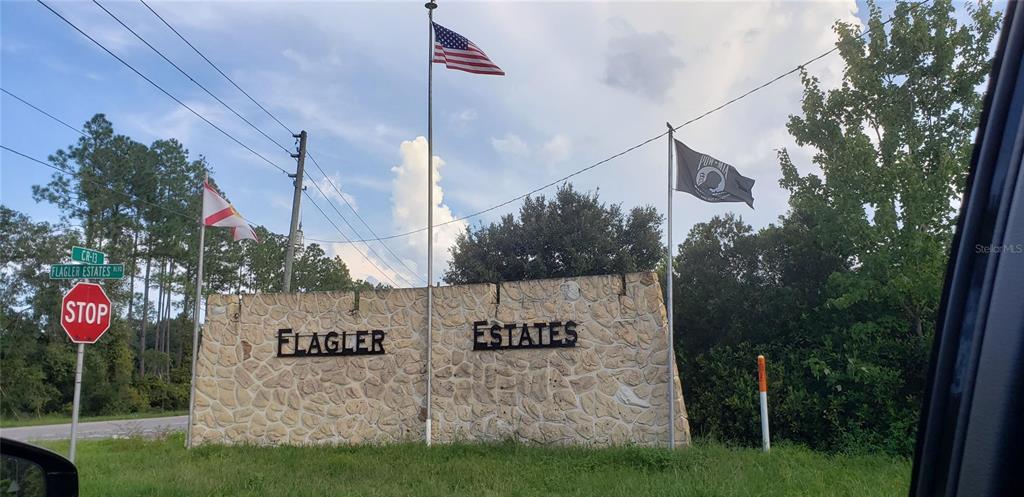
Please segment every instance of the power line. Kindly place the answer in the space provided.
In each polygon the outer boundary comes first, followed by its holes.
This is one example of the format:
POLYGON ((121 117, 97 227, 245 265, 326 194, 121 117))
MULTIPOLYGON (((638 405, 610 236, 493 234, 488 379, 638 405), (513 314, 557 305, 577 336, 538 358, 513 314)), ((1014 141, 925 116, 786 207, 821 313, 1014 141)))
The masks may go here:
MULTIPOLYGON (((346 217, 341 213, 336 204, 321 188, 314 179, 312 183, 319 193, 328 203, 334 211, 353 232, 358 237, 359 233, 346 217)), ((366 226, 366 223, 333 182, 324 170, 321 168, 307 151, 307 156, 309 156, 316 166, 338 194, 338 195, 349 207, 366 226)), ((384 264, 389 269, 411 286, 416 286, 413 282, 396 270, 367 243, 364 242, 365 247, 384 264)), ((426 283, 426 281, 415 272, 407 267, 404 261, 385 244, 380 242, 399 263, 406 267, 413 276, 426 283)), ((356 250, 365 258, 369 261, 369 257, 356 247, 356 250)), ((346 241, 350 239, 342 233, 346 241)), ((372 229, 369 230, 373 233, 372 229)))
POLYGON ((291 134, 295 134, 289 127, 284 124, 275 116, 236 83, 204 54, 191 43, 171 25, 144 0, 140 0, 140 2, 195 52, 237 89, 275 121, 282 127, 291 134))
MULTIPOLYGON (((265 132, 243 116, 232 107, 221 99, 199 82, 140 35, 104 6, 97 0, 92 1, 96 5, 164 60, 215 100, 230 111, 236 116, 284 151, 290 154, 289 150, 271 137, 265 132)), ((357 236, 358 232, 338 209, 314 181, 314 184, 320 192, 323 197, 327 200, 334 210, 357 236)), ((416 286, 392 267, 378 254, 372 248, 368 243, 366 246, 374 255, 380 259, 382 263, 411 286, 416 286)), ((317 166, 333 187, 333 183, 319 165, 317 166)), ((348 204, 348 200, 339 192, 339 196, 348 204)), ((401 259, 395 256, 398 261, 404 263, 401 259)), ((388 247, 389 252, 393 254, 388 247)))
MULTIPOLYGON (((661 133, 611 156, 516 197, 490 207, 434 225, 435 228, 479 216, 510 204, 616 159, 667 135, 667 131, 661 133)), ((752 89, 685 122, 672 130, 678 130, 725 108, 773 84, 786 77, 803 69, 808 65, 835 52, 839 49, 838 45, 812 58, 752 89)), ((347 238, 343 241, 308 239, 326 243, 362 243, 388 240, 408 236, 426 231, 427 227, 391 235, 352 240, 347 238)), ((220 73, 227 77, 222 71, 189 42, 147 4, 143 3, 171 29, 220 73)), ((228 78, 233 84, 284 128, 289 129, 233 81, 228 78)), ((927 3, 928 0, 924 0, 910 5, 908 9, 915 9, 927 3)), ((855 38, 861 39, 872 32, 871 28, 864 31, 855 38)), ((883 28, 895 19, 894 15, 878 26, 883 28)), ((54 11, 60 17, 70 24, 68 21, 54 11)), ((76 30, 81 31, 72 24, 76 30)))
MULTIPOLYGON (((627 154, 667 135, 666 131, 602 160, 520 195, 490 207, 434 225, 438 227, 469 219, 506 206, 627 154)), ((378 241, 401 263, 411 270, 383 241, 408 236, 426 231, 427 227, 387 236, 378 236, 348 201, 312 155, 308 155, 316 166, 343 200, 372 234, 374 238, 352 240, 345 236, 337 226, 311 198, 307 196, 314 205, 344 237, 345 241, 308 239, 328 243, 365 243, 370 250, 368 242, 378 241)), ((285 170, 259 154, 179 100, 94 39, 41 0, 36 0, 87 38, 148 82, 223 134, 287 175, 285 170)), ((674 131, 700 120, 775 83, 780 80, 803 69, 808 65, 835 52, 840 48, 836 46, 773 78, 764 83, 673 128, 674 131)), ((292 131, 229 77, 143 0, 140 0, 147 8, 192 49, 255 104, 286 130, 292 131)), ((286 149, 204 87, 95 0, 97 5, 192 81, 240 118, 282 149, 286 149)), ((22 100, 23 102, 68 127, 75 128, 22 100)), ((335 206, 335 211, 358 236, 357 232, 335 206)), ((869 27, 855 38, 861 39, 873 31, 869 27)), ((894 15, 880 24, 883 28, 895 19, 894 15)), ((914 9, 928 2, 923 0, 908 7, 914 9)), ((380 270, 366 255, 360 252, 363 257, 380 270)), ((320 190, 321 194, 334 206, 328 197, 320 190)), ((13 97, 21 99, 4 90, 13 97)))
POLYGON ((95 39, 65 17, 41 0, 36 0, 47 9, 81 34, 163 93, 227 137, 250 152, 257 157, 287 175, 287 171, 261 154, 257 152, 212 122, 156 83, 95 39))
MULTIPOLYGON (((0 88, 5 93, 13 97, 27 106, 84 136, 88 136, 85 132, 52 115, 9 91, 5 89, 0 88)), ((171 209, 165 207, 155 203, 147 201, 137 196, 133 195, 117 190, 114 192, 130 200, 134 200, 184 218, 190 220, 194 217, 185 213, 171 209)), ((20 156, 26 159, 55 170, 61 173, 73 176, 74 172, 51 164, 0 144, 0 148, 20 156)), ((79 180, 104 188, 107 186, 96 181, 85 178, 79 178, 79 180)), ((374 264, 378 271, 387 278, 386 273, 374 264)), ((395 281, 388 278, 396 287, 399 286, 395 281)), ((337 229, 337 227, 328 217, 328 221, 337 229)), ((400 276, 400 274, 388 265, 390 269, 400 276)), ((403 277, 407 283, 410 281, 403 277)), ((374 252, 374 255, 380 256, 374 252)), ((367 257, 360 252, 365 258, 367 257)), ((334 207, 336 211, 338 207, 334 207)), ((367 258, 367 260, 374 263, 367 258)), ((382 260, 386 265, 386 262, 382 260)))
MULTIPOLYGON (((196 216, 191 216, 187 214, 143 199, 125 192, 115 189, 109 189, 109 191, 122 196, 128 199, 140 202, 153 207, 190 220, 195 220, 196 216)), ((30 156, 0 143, 0 148, 29 160, 67 175, 76 176, 75 172, 60 167, 30 156)), ((108 190, 109 186, 87 178, 78 177, 80 181, 86 182, 108 190)))
MULTIPOLYGON (((146 204, 156 208, 189 220, 195 220, 194 216, 172 209, 167 208, 158 204, 144 200, 136 196, 115 189, 111 191, 126 198, 146 204)), ((0 144, 0 148, 26 159, 70 176, 75 176, 74 172, 49 163, 33 157, 2 144, 0 144)), ((384 278, 391 282, 396 287, 400 286, 368 257, 360 252, 368 262, 376 268, 384 278)), ((325 217, 344 237, 344 234, 314 201, 307 193, 307 198, 325 217)), ((99 182, 84 178, 79 178, 80 181, 86 182, 103 188, 107 187, 99 182)))
POLYGON ((0 88, 0 91, 14 98, 20 102, 68 128, 83 136, 87 136, 86 133, 79 129, 56 117, 44 110, 32 104, 27 101, 3 88, 0 88))
MULTIPOLYGON (((191 221, 196 219, 196 217, 183 212, 168 208, 159 204, 145 200, 137 196, 118 190, 109 190, 127 199, 139 202, 191 221)), ((76 176, 75 172, 49 163, 31 156, 2 144, 0 144, 0 148, 28 160, 66 175, 72 176, 76 176)), ((86 178, 78 177, 79 181, 85 182, 103 188, 107 188, 107 186, 97 181, 86 178)))
MULTIPOLYGON (((196 53, 220 74, 283 128, 290 133, 295 133, 272 113, 268 110, 225 73, 209 58, 149 5, 143 0, 139 1, 196 53)), ((100 4, 97 0, 92 0, 99 6, 133 34, 179 71, 239 117, 270 140, 274 140, 209 91, 130 28, 100 4)), ((307 155, 316 167, 325 178, 330 186, 346 204, 350 210, 374 238, 380 238, 366 220, 362 217, 316 160, 314 156, 307 151, 307 155)), ((388 253, 411 273, 419 279, 425 282, 411 267, 386 244, 380 240, 376 240, 384 247, 388 253)), ((332 200, 321 192, 322 197, 332 204, 333 209, 358 237, 359 232, 335 206, 332 200)), ((368 244, 364 242, 368 248, 383 262, 388 265, 368 244)), ((400 273, 391 268, 396 274, 400 273)))
POLYGON ((20 102, 34 110, 44 115, 54 121, 65 126, 78 133, 84 136, 89 136, 82 130, 73 126, 51 114, 43 110, 37 106, 12 93, 8 90, 0 87, 0 91, 1 91, 16 99, 20 102))
MULTIPOLYGON (((23 99, 15 95, 6 89, 0 88, 1 91, 15 98, 27 106, 43 114, 51 119, 68 127, 84 136, 89 136, 82 130, 74 127, 62 120, 44 111, 38 107, 23 99)), ((140 197, 119 191, 114 192, 118 194, 130 199, 179 215, 191 220, 192 217, 184 213, 163 207, 159 205, 145 200, 140 197)), ((75 173, 27 155, 0 144, 2 148, 30 160, 65 174, 74 175, 75 173)), ((78 179, 103 188, 107 188, 107 186, 85 178, 78 178, 78 179)), ((245 218, 246 222, 253 223, 245 218)))
MULTIPOLYGON (((598 162, 592 164, 523 194, 487 208, 434 225, 435 228, 476 217, 508 205, 563 182, 571 178, 602 165, 666 136, 669 131, 665 131, 598 162)), ((836 46, 814 57, 752 89, 717 106, 673 128, 675 131, 700 120, 733 104, 777 82, 782 79, 803 69, 808 65, 817 61, 839 50, 838 42, 836 46)), ((418 229, 386 236, 351 241, 350 243, 388 240, 412 235, 427 231, 427 226, 418 229)), ((915 9, 927 3, 930 0, 923 0, 909 5, 908 9, 915 9)), ((881 23, 879 27, 883 28, 895 19, 895 14, 881 23)), ((872 29, 868 28, 855 38, 861 39, 871 33, 872 29)), ((325 243, 345 243, 340 241, 330 240, 309 239, 325 243)))
POLYGON ((114 14, 96 0, 92 2, 105 12, 122 26, 174 68, 235 115, 285 152, 290 153, 291 151, 271 137, 266 133, 243 116, 232 107, 222 100, 166 56, 158 49, 141 36, 114 14))
MULTIPOLYGON (((307 192, 303 191, 307 199, 342 236, 347 240, 349 240, 334 222, 320 207, 307 192)), ((396 287, 400 286, 389 276, 371 259, 362 252, 358 252, 386 279, 392 283, 396 287)))
MULTIPOLYGON (((339 211, 335 203, 330 200, 315 180, 311 182, 323 198, 326 199, 333 209, 351 230, 358 235, 358 233, 352 225, 339 211)), ((366 248, 384 264, 389 269, 411 286, 416 286, 413 282, 396 270, 382 257, 367 243, 365 243, 366 248)), ((411 273, 423 282, 427 281, 415 274, 415 273, 411 273)), ((401 262, 401 258, 397 260, 401 262)))
MULTIPOLYGON (((411 273, 415 275, 420 280, 426 282, 417 272, 408 266, 408 264, 392 250, 388 244, 384 243, 372 228, 361 215, 359 215, 355 208, 335 184, 328 174, 324 171, 314 157, 307 151, 307 155, 311 160, 315 166, 323 175, 333 189, 337 192, 339 196, 362 223, 370 233, 391 255, 411 273)), ((353 230, 358 236, 358 231, 353 230)), ((369 247, 368 242, 364 243, 369 247)))

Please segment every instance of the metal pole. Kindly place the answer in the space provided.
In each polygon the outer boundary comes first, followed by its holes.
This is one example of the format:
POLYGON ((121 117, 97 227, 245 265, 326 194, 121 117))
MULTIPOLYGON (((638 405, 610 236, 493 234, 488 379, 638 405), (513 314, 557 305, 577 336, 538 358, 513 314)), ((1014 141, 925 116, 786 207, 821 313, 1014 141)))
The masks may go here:
POLYGON ((674 130, 671 124, 667 123, 668 131, 667 193, 667 240, 666 279, 668 338, 668 413, 669 421, 668 434, 669 438, 668 443, 670 448, 675 448, 675 442, 674 369, 675 364, 674 345, 673 310, 673 238, 672 234, 673 190, 673 156, 672 151, 674 140, 673 136, 674 130))
POLYGON ((84 343, 78 343, 73 400, 73 406, 70 443, 69 460, 73 463, 75 459, 77 431, 79 415, 81 386, 84 357, 84 343))
POLYGON ((302 186, 304 173, 304 160, 306 153, 307 132, 304 130, 298 135, 292 135, 299 139, 299 149, 298 154, 292 154, 292 158, 297 158, 297 165, 296 174, 288 176, 294 178, 294 190, 288 246, 286 252, 283 284, 282 291, 287 294, 290 290, 290 284, 292 273, 292 269, 296 244, 298 243, 297 236, 300 208, 301 197, 303 188, 302 186))
POLYGON ((428 51, 428 161, 427 182, 428 199, 427 216, 427 260, 427 358, 425 439, 426 445, 430 446, 432 442, 432 410, 431 406, 432 394, 432 317, 433 309, 432 290, 433 286, 432 269, 433 221, 432 168, 433 161, 432 148, 432 76, 434 43, 433 38, 433 11, 438 5, 431 0, 424 5, 428 9, 429 31, 428 38, 429 42, 428 51))
POLYGON ((200 218, 200 234, 196 282, 196 292, 194 306, 194 319, 191 368, 191 376, 188 419, 187 432, 185 444, 186 448, 191 448, 192 444, 192 429, 194 417, 195 403, 196 377, 198 349, 199 345, 200 315, 202 292, 203 268, 205 237, 205 220, 200 218))
POLYGON ((767 389, 766 366, 766 361, 764 355, 758 355, 759 392, 763 451, 767 453, 770 449, 770 441, 768 415, 767 402, 767 389))

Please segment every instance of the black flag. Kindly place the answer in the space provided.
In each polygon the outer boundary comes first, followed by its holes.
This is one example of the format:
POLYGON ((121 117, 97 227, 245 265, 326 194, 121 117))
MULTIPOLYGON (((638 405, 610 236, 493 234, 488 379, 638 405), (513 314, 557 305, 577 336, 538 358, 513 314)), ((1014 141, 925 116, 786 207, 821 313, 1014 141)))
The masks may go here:
POLYGON ((707 202, 744 202, 753 209, 752 188, 755 181, 738 173, 734 167, 705 154, 694 151, 678 140, 675 140, 675 145, 677 169, 675 190, 689 193, 694 196, 707 202))

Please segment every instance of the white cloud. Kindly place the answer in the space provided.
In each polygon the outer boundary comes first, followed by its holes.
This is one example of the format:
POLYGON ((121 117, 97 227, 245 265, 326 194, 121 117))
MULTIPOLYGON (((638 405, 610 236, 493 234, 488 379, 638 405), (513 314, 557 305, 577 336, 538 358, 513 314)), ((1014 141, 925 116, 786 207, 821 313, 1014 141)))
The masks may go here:
MULTIPOLYGON (((330 253, 341 257, 348 269, 352 278, 359 279, 373 283, 381 283, 401 287, 406 287, 420 283, 414 280, 405 273, 399 274, 397 270, 404 270, 404 268, 392 259, 388 261, 389 266, 368 250, 365 244, 359 243, 333 243, 329 245, 330 253)), ((378 245, 375 249, 379 255, 383 253, 378 245)))
MULTIPOLYGON (((514 84, 502 90, 501 124, 526 136, 565 135, 572 145, 568 159, 542 176, 506 175, 489 168, 488 191, 522 192, 594 163, 665 131, 665 120, 679 125, 833 47, 836 39, 831 26, 838 20, 857 23, 855 1, 811 3, 759 2, 744 4, 705 2, 667 3, 610 3, 584 8, 577 4, 545 4, 529 10, 520 5, 490 4, 475 14, 485 15, 491 38, 506 42, 500 62, 514 84), (610 62, 600 51, 622 36, 622 29, 609 19, 622 19, 635 33, 659 33, 684 65, 669 64, 672 77, 660 100, 649 97, 663 88, 639 86, 628 92, 605 81, 610 62), (566 15, 575 19, 571 26, 561 21, 566 15), (539 91, 521 92, 520 88, 535 88, 539 91)), ((696 148, 735 165, 739 170, 756 178, 754 212, 742 205, 703 203, 679 194, 674 219, 676 233, 686 233, 691 225, 733 210, 757 227, 773 222, 788 209, 786 192, 777 185, 780 173, 775 150, 786 146, 802 171, 808 171, 810 152, 794 144, 785 127, 789 114, 799 113, 802 87, 797 76, 790 76, 676 132, 676 137, 696 148)), ((666 142, 664 138, 571 179, 582 190, 600 189, 602 198, 628 207, 649 203, 663 211, 666 142)), ((823 87, 831 87, 839 81, 844 67, 841 56, 833 54, 808 66, 808 72, 821 78, 823 87)), ((472 184, 452 183, 452 194, 473 188, 472 184)), ((473 176, 460 170, 451 174, 457 180, 473 176)))
POLYGON ((349 184, 380 192, 389 192, 391 186, 390 181, 375 177, 364 175, 357 175, 359 174, 349 177, 349 184))
POLYGON ((530 155, 530 148, 517 134, 507 133, 504 137, 500 138, 493 137, 490 139, 492 148, 500 154, 507 157, 520 158, 525 157, 530 155))
POLYGON ((449 123, 455 131, 464 132, 469 128, 470 124, 477 120, 478 114, 476 110, 472 108, 467 108, 460 111, 448 114, 447 118, 449 123))
MULTIPOLYGON (((461 212, 488 206, 605 158, 663 131, 666 119, 678 124, 734 97, 832 47, 836 37, 830 26, 838 19, 856 22, 857 3, 851 0, 833 2, 671 3, 469 3, 447 12, 452 24, 487 26, 464 32, 506 70, 506 78, 484 78, 435 68, 435 116, 452 128, 437 141, 447 159, 445 193, 461 212), (651 54, 637 53, 637 43, 646 40, 660 43, 651 54), (526 157, 545 167, 534 174, 523 174, 516 162, 533 167, 526 157), (641 63, 623 63, 633 55, 644 57, 641 63)), ((302 76, 265 69, 268 65, 295 64, 277 49, 277 60, 242 61, 227 70, 287 123, 310 130, 312 151, 329 149, 347 157, 346 147, 365 151, 366 157, 345 172, 363 174, 366 181, 351 179, 346 188, 393 187, 385 171, 396 142, 425 132, 421 110, 425 77, 418 35, 412 35, 422 18, 394 4, 359 4, 361 17, 335 15, 356 5, 316 4, 308 9, 264 2, 239 9, 217 4, 196 5, 164 4, 176 22, 190 23, 202 46, 214 48, 219 37, 239 45, 227 35, 242 27, 251 33, 283 20, 289 29, 300 24, 309 43, 290 38, 279 44, 305 56, 302 62, 348 60, 372 47, 376 57, 359 65, 364 77, 349 80, 331 68, 308 65, 302 76), (394 37, 379 37, 367 19, 387 18, 398 26, 394 37), (389 100, 386 105, 366 101, 386 90, 389 100)), ((786 146, 801 172, 813 170, 810 151, 796 146, 784 128, 788 114, 799 112, 802 89, 797 77, 791 76, 677 132, 677 137, 755 177, 756 212, 728 204, 704 204, 680 197, 677 201, 689 207, 675 212, 676 232, 685 233, 690 225, 731 210, 742 211, 755 226, 763 226, 785 212, 787 195, 778 185, 779 170, 774 150, 786 146)), ((660 140, 572 179, 580 189, 601 189, 602 198, 629 206, 650 203, 663 209, 664 142, 660 140)), ((825 88, 835 84, 843 72, 842 58, 834 54, 807 67, 810 73, 822 77, 825 88)), ((360 196, 363 211, 387 208, 386 197, 360 196)))
POLYGON ((359 207, 355 197, 345 191, 338 173, 334 173, 329 176, 324 176, 316 180, 314 180, 318 188, 315 193, 319 196, 324 196, 339 203, 339 207, 343 212, 348 209, 345 207, 340 207, 340 204, 347 203, 352 206, 352 209, 358 211, 359 207))
MULTIPOLYGON (((436 148, 446 158, 444 199, 460 213, 484 208, 606 158, 665 130, 664 121, 680 124, 835 46, 834 20, 856 21, 856 1, 828 2, 547 3, 465 3, 444 12, 447 22, 481 46, 508 74, 500 78, 474 76, 434 66, 434 104, 436 148), (657 42, 649 53, 639 50, 643 42, 657 42)), ((373 226, 381 236, 425 226, 425 166, 412 167, 405 151, 419 147, 417 139, 403 143, 402 164, 389 172, 396 143, 425 132, 426 71, 422 11, 391 3, 249 3, 242 9, 237 4, 210 2, 199 4, 166 3, 154 6, 288 126, 309 130, 311 151, 320 159, 329 154, 344 161, 345 188, 358 192, 361 212, 394 211, 393 226, 373 226), (392 23, 393 35, 379 37, 379 20, 392 23), (340 71, 331 64, 357 65, 360 71, 340 71)), ((777 186, 779 170, 774 150, 785 146, 802 172, 813 170, 810 151, 796 146, 784 127, 789 114, 799 113, 802 88, 796 76, 790 76, 679 131, 676 136, 695 148, 732 164, 755 179, 756 212, 734 204, 706 204, 681 195, 677 197, 676 233, 685 233, 692 224, 733 209, 757 227, 772 222, 786 210, 786 192, 777 186)), ((665 140, 659 140, 572 179, 580 190, 600 189, 603 199, 629 207, 649 203, 664 208, 665 140)), ((227 171, 271 170, 184 110, 165 121, 162 114, 138 110, 150 134, 183 138, 194 153, 213 153, 214 167, 227 171)), ((204 109, 219 124, 284 166, 288 159, 231 116, 204 109)), ((843 70, 842 59, 835 53, 807 67, 827 87, 835 85, 843 70)), ((392 241, 397 252, 424 267, 425 234, 392 241)), ((276 126, 238 95, 238 109, 268 131, 276 126)), ((287 227, 287 217, 269 205, 253 216, 287 227)), ((279 175, 262 174, 244 181, 266 181, 266 191, 282 188, 279 175)), ((481 218, 484 222, 518 207, 514 204, 481 218)), ((438 257, 447 256, 444 243, 435 244, 438 257)), ((315 232, 329 233, 334 230, 321 222, 315 232)))
MULTIPOLYGON (((402 232, 415 230, 426 226, 427 191, 423 187, 427 182, 427 140, 421 136, 411 141, 403 141, 400 147, 401 163, 391 169, 393 173, 392 212, 395 229, 402 232)), ((450 222, 455 218, 449 206, 444 204, 444 193, 440 184, 441 178, 440 169, 446 163, 436 155, 433 162, 434 170, 432 181, 434 212, 433 221, 435 225, 449 223, 434 229, 433 256, 435 281, 439 280, 447 267, 450 254, 448 250, 454 243, 457 235, 465 230, 466 221, 450 222)), ((426 232, 405 237, 405 252, 410 254, 413 260, 424 261, 427 256, 426 232)))
POLYGON ((666 32, 638 32, 627 22, 618 17, 609 22, 625 33, 610 40, 605 57, 605 73, 603 81, 608 85, 657 100, 661 100, 673 85, 676 71, 684 65, 682 59, 673 54, 674 41, 666 32))
POLYGON ((292 198, 277 194, 272 194, 267 197, 268 204, 283 212, 290 212, 292 205, 292 198))
POLYGON ((568 160, 571 154, 571 143, 569 138, 563 134, 557 134, 541 146, 539 153, 543 161, 550 166, 568 160))
MULTIPOLYGON (((174 106, 166 113, 159 113, 148 111, 140 113, 131 113, 126 115, 127 125, 138 129, 147 136, 136 136, 135 138, 142 141, 175 138, 185 144, 192 142, 196 132, 210 130, 209 133, 219 133, 211 128, 192 112, 181 106, 174 106)), ((197 112, 215 122, 227 112, 223 108, 215 104, 209 105, 196 101, 185 102, 197 112)))
MULTIPOLYGON (((551 166, 566 161, 571 155, 571 142, 569 137, 561 133, 557 133, 538 147, 532 146, 522 139, 519 135, 512 133, 507 133, 501 138, 492 137, 490 140, 493 150, 505 158, 514 161, 530 157, 535 157, 544 165, 551 166)), ((532 168, 535 164, 525 164, 532 168)))
POLYGON ((315 69, 317 66, 316 62, 311 60, 305 54, 290 48, 287 48, 282 51, 282 56, 292 62, 303 72, 309 72, 315 69))

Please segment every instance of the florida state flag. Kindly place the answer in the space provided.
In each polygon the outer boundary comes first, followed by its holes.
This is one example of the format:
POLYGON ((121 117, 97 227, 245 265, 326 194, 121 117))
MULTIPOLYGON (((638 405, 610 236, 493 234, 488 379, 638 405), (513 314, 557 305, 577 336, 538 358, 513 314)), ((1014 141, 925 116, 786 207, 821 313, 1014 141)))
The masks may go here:
POLYGON ((246 239, 258 241, 256 234, 249 224, 231 204, 227 201, 206 181, 203 190, 203 221, 206 226, 219 227, 226 227, 231 229, 232 236, 235 241, 246 239))

